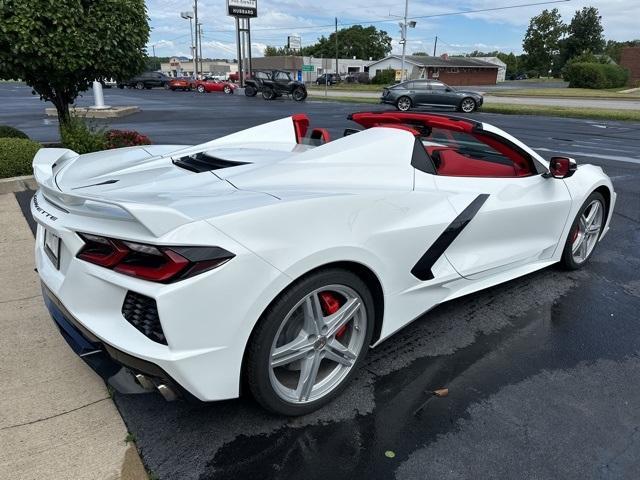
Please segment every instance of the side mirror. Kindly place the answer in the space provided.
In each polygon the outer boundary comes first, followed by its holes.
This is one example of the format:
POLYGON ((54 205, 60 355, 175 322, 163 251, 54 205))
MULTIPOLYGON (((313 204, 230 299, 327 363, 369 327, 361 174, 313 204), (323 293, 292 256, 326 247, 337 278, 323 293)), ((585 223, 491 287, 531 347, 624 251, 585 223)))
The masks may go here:
POLYGON ((447 92, 451 92, 452 90, 452 89, 448 87, 444 90, 447 92))
POLYGON ((549 164, 549 172, 546 176, 560 179, 565 178, 571 177, 577 169, 577 163, 575 159, 568 157, 552 157, 549 164))

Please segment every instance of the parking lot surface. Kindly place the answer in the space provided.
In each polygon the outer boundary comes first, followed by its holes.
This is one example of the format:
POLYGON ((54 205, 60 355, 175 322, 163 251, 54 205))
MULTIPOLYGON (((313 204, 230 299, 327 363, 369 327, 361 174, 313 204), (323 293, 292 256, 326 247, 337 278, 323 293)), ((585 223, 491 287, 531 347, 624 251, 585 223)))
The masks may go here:
MULTIPOLYGON (((166 403, 159 395, 115 396, 115 401, 149 469, 161 479, 317 479, 387 479, 638 478, 640 474, 640 330, 640 124, 476 113, 472 117, 498 125, 538 150, 545 157, 561 153, 602 166, 612 179, 619 197, 609 234, 603 239, 586 268, 572 273, 550 268, 443 305, 431 311, 370 352, 363 370, 340 398, 314 414, 294 419, 277 418, 262 411, 250 397, 212 404, 166 403), (450 395, 436 398, 432 391, 448 387, 450 395)), ((175 92, 115 90, 106 92, 106 103, 139 105, 143 112, 111 123, 114 128, 132 128, 151 136, 154 143, 197 143, 296 112, 308 112, 314 126, 327 127, 335 137, 351 124, 345 119, 348 112, 383 108, 378 106, 320 102, 264 101, 260 98, 175 92)), ((27 104, 24 87, 0 87, 0 122, 15 125, 41 141, 56 141, 56 124, 43 118, 44 104, 36 99, 27 104), (29 107, 12 106, 20 101, 29 107)))

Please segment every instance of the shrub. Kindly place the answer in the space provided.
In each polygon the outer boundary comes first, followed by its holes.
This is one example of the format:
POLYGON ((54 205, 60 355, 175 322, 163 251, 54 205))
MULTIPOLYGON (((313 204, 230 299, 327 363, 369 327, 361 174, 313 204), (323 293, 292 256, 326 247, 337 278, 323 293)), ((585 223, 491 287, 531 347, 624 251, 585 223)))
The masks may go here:
POLYGON ((0 138, 17 138, 28 139, 29 137, 23 132, 13 127, 4 125, 0 125, 0 138))
POLYGON ((5 178, 32 174, 32 161, 36 153, 42 146, 38 143, 25 138, 0 138, 0 178, 5 178))
POLYGON ((371 83, 376 84, 381 84, 385 85, 393 83, 395 80, 395 76, 396 74, 394 69, 389 68, 378 72, 371 81, 371 83))
POLYGON ((76 152, 82 154, 103 150, 106 148, 106 138, 104 129, 89 125, 79 118, 75 117, 71 117, 70 121, 66 124, 60 126, 60 132, 63 146, 76 152))
POLYGON ((577 62, 569 64, 564 70, 563 75, 565 80, 569 82, 569 88, 589 88, 596 89, 615 88, 625 86, 628 80, 629 74, 628 70, 613 64, 608 64, 585 62, 577 62))
POLYGON ((150 138, 135 131, 111 130, 106 133, 106 148, 110 149, 142 145, 147 145, 151 144, 150 138))

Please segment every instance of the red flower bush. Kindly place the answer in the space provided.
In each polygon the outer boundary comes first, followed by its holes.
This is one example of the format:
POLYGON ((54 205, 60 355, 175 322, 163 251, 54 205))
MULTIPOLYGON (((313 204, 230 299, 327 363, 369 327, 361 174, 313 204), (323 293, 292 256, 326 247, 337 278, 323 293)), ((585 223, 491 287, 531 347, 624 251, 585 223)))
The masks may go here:
POLYGON ((106 133, 106 148, 111 149, 134 146, 151 144, 150 138, 135 131, 121 130, 111 130, 106 133))

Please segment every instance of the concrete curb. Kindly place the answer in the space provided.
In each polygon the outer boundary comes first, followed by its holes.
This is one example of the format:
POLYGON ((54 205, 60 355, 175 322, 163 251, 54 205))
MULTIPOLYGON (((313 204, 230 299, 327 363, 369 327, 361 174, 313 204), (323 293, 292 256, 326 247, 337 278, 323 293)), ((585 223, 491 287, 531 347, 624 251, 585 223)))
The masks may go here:
MULTIPOLYGON (((79 107, 70 109, 71 115, 76 117, 95 118, 101 119, 106 118, 117 118, 127 116, 139 112, 140 108, 137 106, 118 106, 116 107, 110 107, 102 109, 95 109, 88 107, 79 107)), ((46 108, 45 112, 47 116, 57 117, 57 112, 55 108, 46 108)))
POLYGON ((37 184, 33 176, 23 176, 0 179, 0 195, 3 194, 17 192, 26 190, 30 189, 33 190, 37 189, 37 184))
MULTIPOLYGON (((48 315, 42 301, 38 276, 34 271, 33 249, 34 240, 14 194, 0 194, 0 256, 5 259, 0 265, 0 328, 3 333, 0 338, 0 478, 4 479, 111 480, 146 480, 148 476, 134 445, 126 443, 127 429, 112 400, 103 381, 70 349, 48 315)), ((19 177, 2 182, 12 188, 27 188, 34 179, 30 177, 19 177)))

